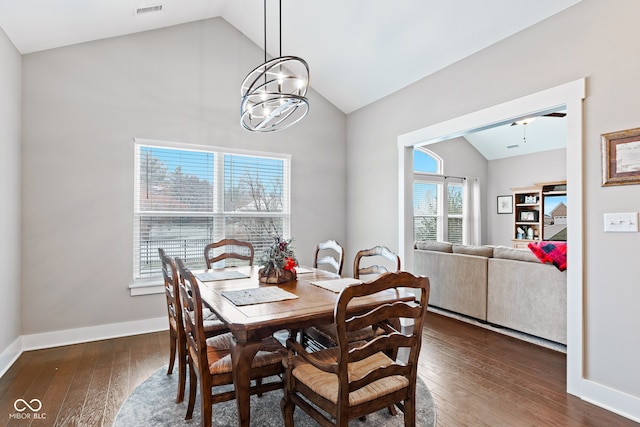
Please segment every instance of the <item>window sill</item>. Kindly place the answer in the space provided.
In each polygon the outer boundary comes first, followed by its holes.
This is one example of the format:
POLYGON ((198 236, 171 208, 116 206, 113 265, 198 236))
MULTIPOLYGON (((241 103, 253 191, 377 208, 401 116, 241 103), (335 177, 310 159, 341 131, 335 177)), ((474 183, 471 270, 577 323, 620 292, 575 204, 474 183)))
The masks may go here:
POLYGON ((131 296, 139 296, 144 295, 159 294, 164 293, 164 283, 162 279, 155 278, 151 279, 140 279, 136 280, 131 284, 129 286, 131 296))

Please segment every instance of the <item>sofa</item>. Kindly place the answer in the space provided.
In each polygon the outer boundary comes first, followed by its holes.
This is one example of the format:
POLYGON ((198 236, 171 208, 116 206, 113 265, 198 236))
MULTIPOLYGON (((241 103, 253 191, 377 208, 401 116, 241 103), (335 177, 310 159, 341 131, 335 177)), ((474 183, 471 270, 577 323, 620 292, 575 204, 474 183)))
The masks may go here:
POLYGON ((481 246, 454 244, 443 242, 419 241, 414 245, 414 273, 429 277, 431 285, 429 305, 435 307, 474 318, 493 325, 507 328, 566 345, 566 271, 561 271, 553 265, 541 263, 530 250, 486 245, 481 246))

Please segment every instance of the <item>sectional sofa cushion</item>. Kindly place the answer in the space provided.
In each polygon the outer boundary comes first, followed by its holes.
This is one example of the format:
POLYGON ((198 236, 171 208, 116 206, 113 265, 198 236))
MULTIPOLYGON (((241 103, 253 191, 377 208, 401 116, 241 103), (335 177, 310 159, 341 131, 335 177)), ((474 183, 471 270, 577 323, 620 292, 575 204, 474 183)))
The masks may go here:
POLYGON ((479 246, 473 245, 453 244, 453 253, 456 253, 470 255, 481 256, 489 258, 493 256, 494 247, 490 246, 479 246))
POLYGON ((452 253, 453 244, 448 242, 424 241, 417 241, 415 244, 415 248, 421 250, 428 250, 432 251, 452 253))
POLYGON ((496 246, 493 250, 493 257, 499 259, 504 259, 520 261, 524 261, 536 263, 540 263, 540 261, 530 250, 526 249, 520 249, 512 248, 501 246, 496 246))

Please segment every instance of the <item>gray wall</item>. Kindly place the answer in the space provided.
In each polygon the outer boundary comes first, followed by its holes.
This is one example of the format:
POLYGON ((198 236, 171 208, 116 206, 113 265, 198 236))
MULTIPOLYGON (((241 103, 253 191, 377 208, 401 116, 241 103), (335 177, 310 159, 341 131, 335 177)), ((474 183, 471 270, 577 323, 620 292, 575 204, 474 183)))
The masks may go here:
MULTIPOLYGON (((21 75, 21 56, 0 28, 0 89, 0 147, 0 200, 2 204, 2 213, 0 217, 0 256, 3 274, 2 285, 2 303, 3 307, 0 311, 0 349, 5 350, 20 336, 20 262, 20 187, 21 153, 20 149, 21 75)), ((2 360, 0 366, 4 365, 6 361, 2 360)))
POLYGON ((585 77, 587 81, 587 97, 584 103, 584 158, 566 159, 572 162, 582 162, 584 170, 584 267, 584 362, 586 379, 631 396, 640 397, 640 385, 637 360, 640 356, 640 336, 632 330, 640 322, 640 311, 636 308, 640 297, 640 263, 636 262, 640 234, 604 234, 603 229, 603 212, 631 212, 640 210, 640 186, 601 187, 600 134, 608 132, 640 127, 640 105, 637 101, 640 91, 640 56, 632 54, 638 50, 637 18, 640 14, 640 2, 629 0, 610 2, 584 0, 578 4, 548 19, 377 102, 350 114, 347 121, 349 202, 348 239, 350 248, 365 247, 377 242, 388 244, 392 250, 398 247, 398 159, 397 136, 403 134, 585 77))
POLYGON ((220 18, 24 55, 23 60, 24 105, 23 174, 23 267, 22 335, 166 316, 163 295, 130 297, 128 286, 132 282, 133 202, 133 137, 292 154, 292 233, 300 262, 310 264, 316 242, 327 239, 346 240, 345 115, 312 90, 310 114, 294 127, 274 134, 254 134, 241 129, 239 122, 240 84, 247 73, 262 62, 262 50, 220 18))

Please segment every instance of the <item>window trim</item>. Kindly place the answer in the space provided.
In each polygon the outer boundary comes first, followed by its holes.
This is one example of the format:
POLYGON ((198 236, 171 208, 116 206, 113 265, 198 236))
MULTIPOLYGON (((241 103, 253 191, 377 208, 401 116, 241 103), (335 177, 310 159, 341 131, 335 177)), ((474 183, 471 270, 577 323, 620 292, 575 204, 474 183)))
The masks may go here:
MULTIPOLYGON (((262 215, 258 212, 236 212, 224 210, 223 197, 219 197, 225 180, 218 177, 224 176, 224 155, 233 155, 253 157, 260 157, 285 161, 286 166, 283 172, 283 187, 289 189, 283 193, 283 212, 268 212, 270 217, 277 216, 288 217, 290 221, 286 222, 285 236, 290 235, 291 219, 291 154, 270 152, 236 148, 200 145, 182 142, 141 138, 133 138, 134 162, 134 185, 139 179, 139 156, 134 154, 140 146, 152 146, 171 149, 210 152, 220 155, 215 157, 215 174, 216 184, 214 188, 214 202, 223 204, 216 206, 220 210, 212 215, 230 215, 250 217, 262 215)), ((143 278, 133 278, 135 267, 132 263, 132 280, 129 286, 131 296, 146 295, 164 293, 164 285, 162 276, 143 278)), ((133 194, 133 218, 140 214, 135 188, 133 194)), ((136 234, 133 232, 131 259, 134 260, 134 255, 136 234)), ((167 216, 175 215, 180 216, 175 212, 166 212, 167 216)), ((210 217, 213 213, 203 213, 202 217, 210 217)), ((199 214, 190 214, 194 216, 199 214)), ((156 214, 161 212, 153 212, 156 214)))

